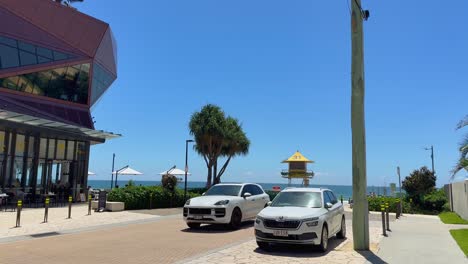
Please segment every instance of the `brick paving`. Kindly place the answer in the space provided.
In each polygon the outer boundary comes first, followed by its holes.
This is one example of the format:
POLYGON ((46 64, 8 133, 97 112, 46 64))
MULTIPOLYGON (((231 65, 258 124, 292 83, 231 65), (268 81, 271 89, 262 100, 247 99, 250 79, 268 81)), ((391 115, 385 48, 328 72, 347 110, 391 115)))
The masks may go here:
POLYGON ((253 235, 253 223, 249 223, 239 230, 235 231, 229 231, 219 227, 205 226, 197 231, 189 231, 180 216, 175 217, 167 217, 154 222, 115 227, 91 232, 85 232, 41 238, 2 244, 0 252, 0 263, 28 264, 32 263, 63 264, 85 263, 89 264, 96 263, 111 263, 115 264, 124 263, 132 264, 155 263, 172 263, 204 253, 214 249, 225 247, 232 244, 250 240, 253 235))

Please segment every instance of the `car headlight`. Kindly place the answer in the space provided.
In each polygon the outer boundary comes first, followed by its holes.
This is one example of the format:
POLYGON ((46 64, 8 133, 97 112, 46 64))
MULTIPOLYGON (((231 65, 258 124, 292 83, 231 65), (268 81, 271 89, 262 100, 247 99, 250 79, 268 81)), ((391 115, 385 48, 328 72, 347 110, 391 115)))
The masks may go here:
POLYGON ((229 200, 222 200, 217 202, 213 205, 227 205, 229 202, 229 200))
POLYGON ((264 219, 259 216, 257 216, 255 222, 256 224, 260 224, 263 220, 264 219))
POLYGON ((318 225, 318 221, 319 217, 315 217, 313 218, 305 219, 304 221, 308 227, 313 227, 318 225))
POLYGON ((192 201, 190 199, 186 201, 185 204, 186 205, 190 205, 190 201, 192 201))

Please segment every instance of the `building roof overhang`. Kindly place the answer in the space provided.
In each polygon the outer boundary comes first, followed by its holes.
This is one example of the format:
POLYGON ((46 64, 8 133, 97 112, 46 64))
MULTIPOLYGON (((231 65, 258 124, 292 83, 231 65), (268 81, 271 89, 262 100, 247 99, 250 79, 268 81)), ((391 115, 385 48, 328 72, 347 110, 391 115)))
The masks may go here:
POLYGON ((80 136, 80 138, 85 138, 96 143, 102 143, 106 140, 120 137, 123 135, 114 133, 101 130, 96 130, 78 126, 36 117, 30 115, 18 113, 11 111, 0 109, 0 121, 7 121, 22 125, 26 125, 40 128, 41 129, 52 130, 67 133, 67 134, 80 136))

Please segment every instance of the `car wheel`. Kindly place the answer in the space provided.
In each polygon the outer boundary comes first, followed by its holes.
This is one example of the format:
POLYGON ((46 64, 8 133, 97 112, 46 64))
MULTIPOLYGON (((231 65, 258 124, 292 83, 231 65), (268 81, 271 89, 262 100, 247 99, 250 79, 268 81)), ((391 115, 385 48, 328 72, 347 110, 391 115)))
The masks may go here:
POLYGON ((236 207, 233 211, 231 216, 231 220, 229 224, 230 228, 235 230, 240 228, 242 218, 242 214, 240 209, 236 207))
POLYGON ((319 248, 321 252, 326 252, 328 247, 328 231, 327 226, 324 225, 322 231, 321 238, 321 242, 319 246, 319 248))
POLYGON ((337 234, 337 238, 341 239, 345 239, 346 237, 346 227, 345 218, 343 215, 341 223, 341 228, 339 232, 337 234))
POLYGON ((270 248, 270 246, 268 242, 265 242, 257 241, 257 244, 259 248, 265 251, 268 251, 270 248))
POLYGON ((199 228, 201 224, 199 223, 187 223, 188 227, 194 229, 199 228))

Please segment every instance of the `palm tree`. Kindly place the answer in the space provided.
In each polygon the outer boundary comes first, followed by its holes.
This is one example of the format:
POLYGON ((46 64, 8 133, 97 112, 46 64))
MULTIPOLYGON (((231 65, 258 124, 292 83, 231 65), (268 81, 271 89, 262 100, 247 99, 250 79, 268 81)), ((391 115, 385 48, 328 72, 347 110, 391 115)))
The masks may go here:
MULTIPOLYGON (((452 180, 454 179, 456 174, 461 170, 464 169, 468 171, 468 135, 467 133, 464 137, 464 138, 460 144, 459 153, 460 151, 460 157, 458 162, 452 172, 452 180)), ((462 127, 468 126, 468 114, 467 116, 459 122, 456 129, 458 130, 464 128, 462 127)))
POLYGON ((214 167, 215 168, 214 175, 214 184, 220 183, 221 176, 223 175, 229 163, 233 157, 243 155, 243 156, 247 155, 249 150, 250 142, 242 128, 237 119, 230 117, 226 118, 225 131, 225 137, 221 155, 227 158, 224 164, 220 170, 217 174, 217 160, 214 167))
POLYGON ((225 115, 221 108, 212 104, 208 104, 202 108, 200 112, 195 112, 191 117, 189 124, 190 134, 194 136, 195 142, 195 149, 204 159, 208 170, 206 188, 211 187, 212 181, 213 167, 222 151, 223 143, 223 131, 225 124, 225 115))
POLYGON ((189 124, 190 133, 194 138, 196 143, 195 148, 196 152, 203 156, 208 170, 206 186, 208 189, 213 184, 219 183, 228 165, 233 157, 247 154, 249 149, 250 143, 238 120, 231 117, 226 117, 220 107, 210 104, 202 108, 200 112, 195 112, 191 117, 189 124), (227 157, 225 162, 218 173, 218 157, 227 157))

